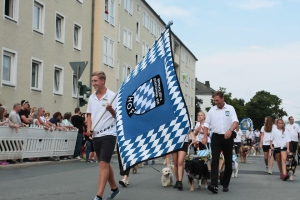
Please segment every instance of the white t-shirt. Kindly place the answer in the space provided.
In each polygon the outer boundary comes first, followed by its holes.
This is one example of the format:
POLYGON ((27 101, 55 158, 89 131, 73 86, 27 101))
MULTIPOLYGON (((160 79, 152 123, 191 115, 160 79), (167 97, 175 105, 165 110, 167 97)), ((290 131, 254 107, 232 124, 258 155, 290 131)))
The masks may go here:
POLYGON ((248 139, 253 139, 254 135, 253 131, 251 131, 247 130, 246 133, 246 137, 247 135, 248 139))
MULTIPOLYGON (((114 97, 115 97, 115 93, 110 90, 107 88, 106 94, 99 100, 96 95, 96 91, 89 97, 87 111, 88 114, 91 114, 91 122, 92 120, 91 129, 93 129, 94 130, 93 137, 100 137, 108 135, 112 135, 115 136, 117 135, 116 126, 116 119, 112 116, 110 112, 106 111, 106 105, 111 102, 114 97), (104 112, 106 112, 105 113, 100 121, 97 125, 98 126, 94 127, 95 125, 98 121, 101 116, 104 112)), ((116 110, 116 98, 112 104, 112 108, 116 110)))
POLYGON ((242 131, 239 129, 239 131, 236 131, 235 129, 236 135, 236 139, 235 137, 234 142, 241 142, 241 139, 243 135, 242 131))
POLYGON ((260 132, 259 131, 255 131, 254 133, 255 137, 259 137, 260 136, 260 132))
POLYGON ((224 134, 230 129, 233 122, 238 122, 237 116, 235 110, 232 106, 225 103, 224 107, 221 109, 220 109, 216 106, 212 107, 209 111, 204 125, 205 127, 210 128, 213 133, 222 134, 224 134))
POLYGON ((278 130, 277 128, 272 130, 272 134, 271 138, 273 145, 274 143, 274 148, 281 148, 281 149, 285 147, 286 147, 286 143, 291 141, 289 134, 289 132, 287 130, 282 133, 282 130, 278 130))
POLYGON ((40 119, 45 123, 47 123, 47 119, 43 116, 40 116, 40 119))
MULTIPOLYGON (((264 127, 264 125, 261 129, 261 132, 265 133, 264 134, 262 142, 262 145, 266 146, 270 145, 270 141, 272 136, 272 131, 270 132, 265 132, 264 127)), ((272 130, 276 130, 278 128, 274 129, 276 128, 272 128, 272 130)))
POLYGON ((295 124, 289 124, 285 126, 285 128, 289 133, 291 141, 299 142, 298 141, 298 135, 300 132, 300 128, 298 124, 294 123, 295 124))
MULTIPOLYGON (((200 126, 202 126, 202 131, 201 128, 196 137, 196 141, 202 141, 203 137, 204 139, 204 133, 203 135, 204 131, 204 124, 200 126)), ((194 128, 195 131, 200 125, 200 122, 197 122, 194 128)), ((207 136, 207 143, 210 143, 211 140, 209 136, 207 136)))

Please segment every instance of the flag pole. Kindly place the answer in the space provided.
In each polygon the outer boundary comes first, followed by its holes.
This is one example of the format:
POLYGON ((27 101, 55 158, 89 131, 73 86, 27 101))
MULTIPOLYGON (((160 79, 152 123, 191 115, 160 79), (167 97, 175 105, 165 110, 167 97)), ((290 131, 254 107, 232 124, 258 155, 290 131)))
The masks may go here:
MULTIPOLYGON (((94 126, 90 131, 92 133, 93 133, 95 128, 99 123, 100 121, 103 117, 107 110, 105 110, 102 114, 97 122, 94 126)), ((116 94, 109 104, 112 104, 116 97, 117 97, 118 93, 116 93, 116 94)))

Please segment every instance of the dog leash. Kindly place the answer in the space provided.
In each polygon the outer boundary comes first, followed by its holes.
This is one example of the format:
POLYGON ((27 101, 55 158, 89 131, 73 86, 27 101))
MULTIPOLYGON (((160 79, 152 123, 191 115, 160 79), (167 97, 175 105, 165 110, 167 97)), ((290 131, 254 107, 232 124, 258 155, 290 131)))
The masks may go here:
POLYGON ((161 171, 155 168, 151 165, 148 164, 149 166, 158 172, 161 173, 161 171))

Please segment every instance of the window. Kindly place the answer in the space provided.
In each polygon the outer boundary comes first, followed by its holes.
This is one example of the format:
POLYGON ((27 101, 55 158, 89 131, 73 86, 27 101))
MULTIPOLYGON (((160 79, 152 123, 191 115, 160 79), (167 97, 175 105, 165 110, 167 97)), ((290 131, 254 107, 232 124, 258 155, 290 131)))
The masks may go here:
POLYGON ((124 0, 124 8, 128 13, 132 15, 132 0, 124 0))
POLYGON ((124 81, 130 73, 131 71, 131 67, 128 65, 124 63, 123 64, 123 68, 122 81, 124 81))
POLYGON ((191 97, 191 107, 193 107, 194 103, 195 105, 193 97, 191 97))
POLYGON ((57 13, 56 14, 56 30, 55 37, 56 35, 56 40, 63 43, 64 41, 65 25, 65 17, 57 13))
POLYGON ((140 6, 137 2, 137 6, 135 7, 137 7, 137 11, 140 12, 140 6))
POLYGON ((120 63, 118 59, 117 61, 117 81, 119 81, 120 67, 120 63))
POLYGON ((151 20, 151 32, 156 38, 156 22, 151 20))
POLYGON ((191 88, 193 89, 195 87, 194 83, 194 79, 191 79, 191 88))
POLYGON ((130 30, 129 30, 125 27, 124 26, 123 39, 123 45, 126 47, 131 50, 132 48, 132 34, 130 30))
POLYGON ((180 78, 181 82, 183 82, 187 79, 186 75, 182 70, 181 72, 181 77, 180 78))
POLYGON ((83 2, 83 0, 78 0, 76 1, 82 4, 83 2))
POLYGON ((149 50, 149 45, 144 42, 143 41, 142 50, 142 54, 143 58, 148 52, 149 50))
POLYGON ((136 63, 135 64, 137 65, 139 61, 139 54, 137 52, 135 57, 136 63))
POLYGON ((185 53, 183 49, 182 48, 181 55, 181 59, 182 63, 186 62, 184 61, 185 57, 185 53))
POLYGON ((186 79, 186 84, 184 85, 188 86, 189 84, 189 78, 191 78, 187 75, 186 74, 186 78, 185 81, 186 79))
POLYGON ((140 33, 139 28, 139 21, 137 21, 136 24, 136 41, 139 42, 139 36, 140 38, 139 34, 140 35, 139 31, 140 33))
POLYGON ((115 5, 114 0, 110 0, 110 11, 109 16, 110 18, 109 23, 112 25, 116 24, 114 22, 114 3, 115 5))
POLYGON ((5 18, 12 20, 16 22, 17 22, 18 18, 18 14, 19 0, 4 0, 4 14, 5 18))
POLYGON ((103 59, 104 64, 109 65, 107 66, 113 67, 114 59, 114 41, 108 38, 109 37, 104 37, 104 49, 103 53, 104 57, 103 56, 104 61, 103 59))
POLYGON ((42 90, 42 85, 43 71, 42 73, 43 67, 43 61, 33 58, 32 57, 31 68, 31 89, 36 90, 42 90))
POLYGON ((82 38, 82 30, 81 26, 75 23, 74 26, 74 39, 73 44, 74 48, 79 49, 77 50, 81 50, 82 38))
POLYGON ((118 23, 118 42, 120 42, 121 32, 120 34, 121 28, 120 22, 118 22, 118 23))
POLYGON ((33 30, 37 31, 41 33, 45 32, 44 31, 44 13, 45 15, 44 10, 45 12, 44 6, 43 4, 37 1, 34 1, 33 20, 33 30))
POLYGON ((78 93, 78 80, 76 75, 74 74, 73 73, 73 78, 72 91, 72 95, 73 97, 77 97, 78 93))
POLYGON ((62 95, 63 93, 63 68, 56 66, 54 68, 54 94, 62 95))
POLYGON ((161 35, 161 31, 162 33, 161 28, 160 26, 159 26, 157 26, 157 36, 160 37, 161 35))
POLYGON ((150 18, 148 14, 148 12, 147 14, 144 10, 143 15, 143 25, 148 31, 149 29, 149 22, 150 18))
POLYGON ((4 48, 3 47, 2 60, 2 84, 14 86, 16 85, 16 81, 17 63, 17 52, 4 48))

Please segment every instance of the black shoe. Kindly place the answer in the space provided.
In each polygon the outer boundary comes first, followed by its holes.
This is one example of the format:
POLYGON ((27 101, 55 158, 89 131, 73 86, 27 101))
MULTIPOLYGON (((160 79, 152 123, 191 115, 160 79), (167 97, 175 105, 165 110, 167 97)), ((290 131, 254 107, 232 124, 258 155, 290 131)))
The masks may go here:
POLYGON ((208 191, 209 189, 212 193, 217 194, 218 192, 218 187, 217 187, 213 185, 209 185, 208 187, 208 191))
POLYGON ((183 188, 182 181, 178 181, 177 186, 178 190, 182 190, 183 188))
POLYGON ((178 186, 178 181, 176 181, 175 186, 174 184, 173 188, 177 188, 178 186))
POLYGON ((228 192, 229 191, 228 187, 223 187, 223 192, 228 192))

